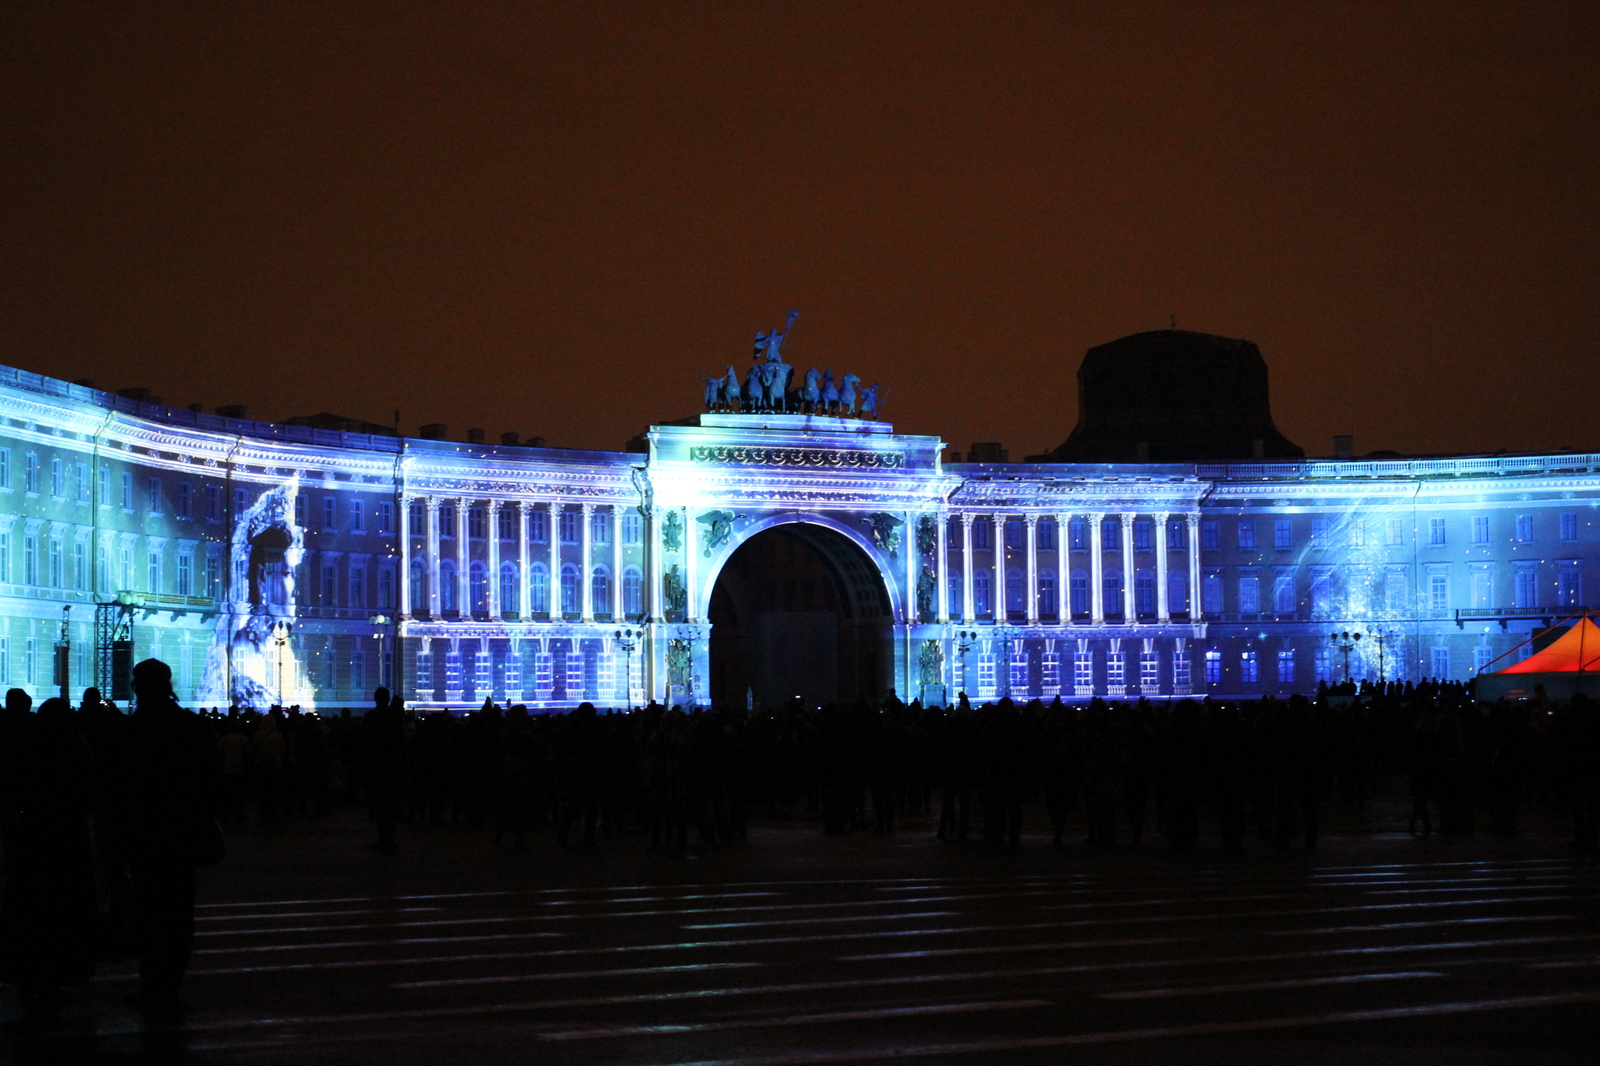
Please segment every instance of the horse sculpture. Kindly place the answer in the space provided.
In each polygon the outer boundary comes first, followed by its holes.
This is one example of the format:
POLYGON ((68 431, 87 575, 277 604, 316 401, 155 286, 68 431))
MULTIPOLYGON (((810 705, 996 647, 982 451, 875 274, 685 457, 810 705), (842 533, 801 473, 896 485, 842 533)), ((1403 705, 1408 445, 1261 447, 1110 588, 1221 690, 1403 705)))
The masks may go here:
POLYGON ((723 380, 721 402, 723 411, 730 412, 735 411, 741 398, 741 392, 737 374, 733 366, 729 365, 726 370, 726 374, 723 380))
POLYGON ((720 410, 722 405, 722 379, 718 377, 707 377, 705 381, 704 403, 708 412, 716 412, 720 410))
POLYGON ((860 381, 859 377, 852 373, 847 373, 842 379, 839 396, 839 414, 853 416, 856 412, 857 391, 855 387, 860 381))
POLYGON ((840 394, 834 380, 833 372, 830 370, 825 372, 821 396, 822 408, 825 413, 832 415, 837 414, 840 394))
POLYGON ((822 401, 821 372, 814 368, 810 368, 805 375, 805 383, 800 392, 800 400, 806 413, 815 413, 822 401))

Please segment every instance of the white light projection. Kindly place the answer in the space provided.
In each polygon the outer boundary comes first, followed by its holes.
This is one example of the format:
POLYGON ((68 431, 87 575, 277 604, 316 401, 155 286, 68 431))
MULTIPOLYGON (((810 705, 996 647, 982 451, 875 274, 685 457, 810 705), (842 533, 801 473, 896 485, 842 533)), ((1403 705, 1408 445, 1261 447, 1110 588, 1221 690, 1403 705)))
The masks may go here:
POLYGON ((296 616, 295 572, 305 551, 303 533, 295 518, 298 479, 265 491, 237 520, 230 545, 231 589, 229 600, 221 606, 207 660, 199 701, 206 704, 233 704, 262 708, 276 704, 297 704, 308 710, 315 708, 313 689, 308 685, 287 634, 296 616))

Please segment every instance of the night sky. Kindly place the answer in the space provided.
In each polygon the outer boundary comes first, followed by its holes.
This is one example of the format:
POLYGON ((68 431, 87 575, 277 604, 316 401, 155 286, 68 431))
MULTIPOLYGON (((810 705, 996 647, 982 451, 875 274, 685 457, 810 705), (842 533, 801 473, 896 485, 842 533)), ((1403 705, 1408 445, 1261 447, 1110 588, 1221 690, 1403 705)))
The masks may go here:
POLYGON ((0 11, 0 363, 111 388, 143 384, 174 405, 246 403, 259 419, 327 410, 407 428, 426 422, 545 435, 552 445, 614 449, 650 423, 697 412, 704 376, 748 365, 753 334, 803 310, 784 353, 793 365, 850 370, 891 387, 884 415, 904 431, 1006 443, 1015 458, 1059 444, 1076 420, 1075 370, 1087 346, 1167 324, 1256 340, 1270 364, 1277 424, 1312 455, 1329 453, 1332 433, 1354 432, 1357 448, 1425 452, 1600 448, 1600 187, 1600 5, 1246 5, 769 3, 421 5, 8 5, 0 11))

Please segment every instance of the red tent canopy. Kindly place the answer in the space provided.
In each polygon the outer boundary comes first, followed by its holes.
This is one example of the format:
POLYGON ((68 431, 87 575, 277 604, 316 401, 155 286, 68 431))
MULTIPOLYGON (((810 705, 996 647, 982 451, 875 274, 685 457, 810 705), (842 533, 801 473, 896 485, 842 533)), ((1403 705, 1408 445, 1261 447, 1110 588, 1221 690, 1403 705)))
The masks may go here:
POLYGON ((1563 635, 1544 649, 1519 662, 1496 673, 1505 674, 1538 673, 1571 673, 1600 670, 1600 627, 1585 615, 1563 635))

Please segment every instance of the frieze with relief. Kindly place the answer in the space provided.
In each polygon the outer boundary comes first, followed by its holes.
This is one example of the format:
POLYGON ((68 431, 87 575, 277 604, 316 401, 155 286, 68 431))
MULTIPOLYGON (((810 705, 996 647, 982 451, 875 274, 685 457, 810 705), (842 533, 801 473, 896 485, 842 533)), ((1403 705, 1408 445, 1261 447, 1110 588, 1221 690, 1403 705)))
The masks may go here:
POLYGON ((724 445, 697 445, 689 448, 689 457, 692 462, 724 463, 746 465, 786 466, 831 469, 902 469, 905 465, 905 455, 899 452, 878 452, 832 449, 794 448, 724 445))

